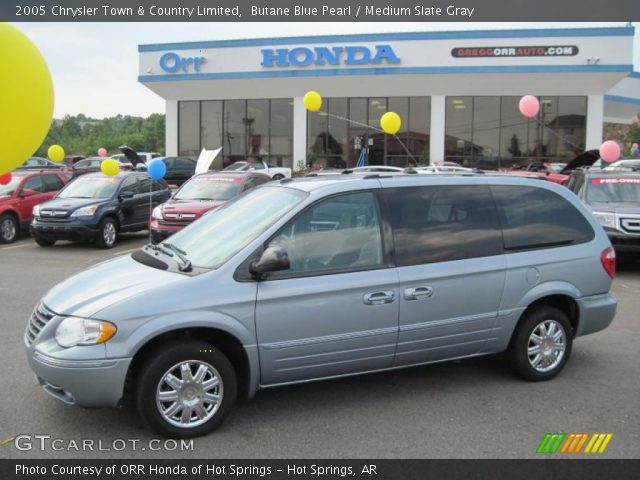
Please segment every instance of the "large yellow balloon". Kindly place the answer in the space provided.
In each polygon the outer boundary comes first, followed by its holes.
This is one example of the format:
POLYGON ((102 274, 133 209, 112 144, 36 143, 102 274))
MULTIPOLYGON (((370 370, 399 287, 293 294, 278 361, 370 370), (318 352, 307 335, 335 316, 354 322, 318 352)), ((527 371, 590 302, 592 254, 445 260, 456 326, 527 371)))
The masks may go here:
POLYGON ((401 126, 401 118, 397 113, 393 112, 387 112, 382 115, 380 120, 380 124, 385 133, 389 134, 394 135, 400 130, 401 126))
POLYGON ((101 162, 101 170, 105 175, 110 176, 114 176, 118 174, 120 170, 118 161, 111 158, 107 158, 101 162))
POLYGON ((48 153, 48 158, 54 162, 60 162, 64 159, 65 153, 64 149, 59 145, 53 145, 51 146, 50 146, 47 153, 48 153))
POLYGON ((303 101, 306 108, 310 111, 315 112, 321 109, 322 103, 322 97, 318 92, 314 91, 309 91, 303 96, 303 101))
POLYGON ((49 129, 52 120, 54 100, 53 86, 50 73, 46 63, 36 46, 22 33, 10 24, 0 22, 0 175, 12 170, 21 164, 35 152, 42 143, 49 129))

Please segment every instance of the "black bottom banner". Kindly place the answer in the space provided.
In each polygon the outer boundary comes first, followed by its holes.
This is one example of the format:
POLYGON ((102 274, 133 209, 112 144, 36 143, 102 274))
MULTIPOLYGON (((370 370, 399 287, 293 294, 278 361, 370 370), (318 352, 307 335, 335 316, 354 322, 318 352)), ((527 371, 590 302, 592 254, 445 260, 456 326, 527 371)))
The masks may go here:
POLYGON ((396 460, 208 460, 138 460, 134 459, 94 460, 19 460, 1 459, 0 464, 0 479, 58 479, 71 480, 92 478, 141 480, 146 479, 188 480, 193 479, 241 479, 254 480, 264 478, 271 480, 292 480, 314 478, 326 480, 353 479, 362 480, 443 479, 447 480, 504 479, 514 480, 543 479, 617 480, 636 479, 640 477, 640 460, 577 460, 396 460))

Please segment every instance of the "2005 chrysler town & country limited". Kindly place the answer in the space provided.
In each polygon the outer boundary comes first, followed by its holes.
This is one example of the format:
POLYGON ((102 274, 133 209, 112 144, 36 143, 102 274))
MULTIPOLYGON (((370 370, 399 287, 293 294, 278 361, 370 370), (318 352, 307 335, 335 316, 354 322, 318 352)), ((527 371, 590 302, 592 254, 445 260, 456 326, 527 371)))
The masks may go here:
POLYGON ((509 364, 526 380, 548 380, 560 372, 569 358, 574 338, 604 329, 611 323, 618 303, 608 294, 615 271, 615 255, 606 234, 572 192, 551 182, 495 175, 401 175, 329 176, 274 182, 254 189, 210 213, 159 245, 149 245, 132 254, 96 265, 54 287, 34 309, 24 339, 30 364, 45 391, 66 403, 89 407, 115 406, 130 392, 145 422, 164 436, 187 437, 205 434, 218 426, 239 396, 252 396, 259 388, 384 370, 506 351, 509 364))

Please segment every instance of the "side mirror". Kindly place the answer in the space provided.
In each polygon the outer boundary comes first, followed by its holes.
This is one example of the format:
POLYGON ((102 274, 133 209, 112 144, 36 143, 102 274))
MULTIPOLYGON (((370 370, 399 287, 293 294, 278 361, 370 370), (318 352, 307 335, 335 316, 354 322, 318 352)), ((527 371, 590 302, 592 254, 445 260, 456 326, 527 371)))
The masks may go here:
POLYGON ((19 193, 19 197, 27 197, 32 196, 36 194, 36 191, 32 189, 24 189, 19 193))
POLYGON ((253 261, 249 266, 249 270, 252 275, 259 278, 263 278, 266 273, 290 269, 290 261, 287 253, 281 246, 273 245, 264 250, 259 260, 253 261))
POLYGON ((118 196, 118 198, 121 200, 130 199, 134 197, 134 193, 130 191, 122 191, 118 196))

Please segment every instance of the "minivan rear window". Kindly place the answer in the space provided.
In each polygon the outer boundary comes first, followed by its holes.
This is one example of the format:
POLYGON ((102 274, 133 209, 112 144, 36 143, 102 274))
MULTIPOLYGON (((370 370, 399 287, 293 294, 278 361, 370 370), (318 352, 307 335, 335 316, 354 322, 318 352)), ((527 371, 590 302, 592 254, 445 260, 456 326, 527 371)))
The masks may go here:
POLYGON ((456 185, 452 186, 434 186, 385 189, 384 193, 393 229, 397 266, 406 266, 490 256, 503 253, 503 249, 500 228, 493 200, 488 187, 484 185, 456 185))
POLYGON ((498 212, 503 231, 504 246, 507 251, 535 249, 539 248, 584 243, 593 239, 595 234, 591 226, 584 216, 568 201, 556 193, 546 189, 533 187, 504 185, 490 186, 498 208, 498 212))

